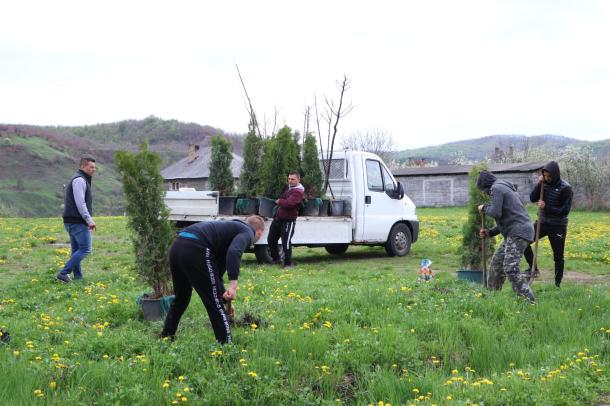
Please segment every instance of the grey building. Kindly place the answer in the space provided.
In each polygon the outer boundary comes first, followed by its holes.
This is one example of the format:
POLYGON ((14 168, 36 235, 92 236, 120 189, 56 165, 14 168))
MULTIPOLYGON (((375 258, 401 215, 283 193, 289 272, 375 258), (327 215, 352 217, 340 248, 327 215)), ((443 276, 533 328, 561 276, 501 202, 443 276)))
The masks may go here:
MULTIPOLYGON (((209 165, 211 158, 211 147, 200 148, 199 145, 189 144, 188 155, 183 159, 162 170, 161 174, 164 180, 168 190, 177 190, 182 187, 194 188, 197 190, 209 190, 209 165)), ((237 186, 238 184, 240 172, 243 165, 243 159, 240 155, 233 154, 233 159, 230 167, 237 186)))
MULTIPOLYGON (((435 167, 422 167, 393 170, 394 177, 403 184, 404 190, 417 206, 424 207, 457 206, 466 205, 468 201, 469 181, 468 173, 472 165, 444 165, 435 167)), ((491 164, 488 169, 498 177, 510 182, 517 186, 517 191, 523 202, 529 202, 529 195, 538 179, 539 171, 545 163, 532 163, 491 164)))

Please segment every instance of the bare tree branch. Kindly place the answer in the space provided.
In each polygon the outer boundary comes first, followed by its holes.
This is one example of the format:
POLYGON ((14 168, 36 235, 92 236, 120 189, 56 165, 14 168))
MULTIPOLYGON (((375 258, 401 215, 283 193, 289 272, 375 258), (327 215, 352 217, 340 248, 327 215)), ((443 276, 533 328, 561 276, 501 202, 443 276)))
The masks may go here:
POLYGON ((236 63, 236 69, 245 94, 248 102, 250 114, 250 120, 253 127, 254 129, 255 127, 260 138, 261 134, 257 119, 256 120, 256 115, 252 105, 251 100, 246 89, 246 87, 240 72, 238 65, 236 63))

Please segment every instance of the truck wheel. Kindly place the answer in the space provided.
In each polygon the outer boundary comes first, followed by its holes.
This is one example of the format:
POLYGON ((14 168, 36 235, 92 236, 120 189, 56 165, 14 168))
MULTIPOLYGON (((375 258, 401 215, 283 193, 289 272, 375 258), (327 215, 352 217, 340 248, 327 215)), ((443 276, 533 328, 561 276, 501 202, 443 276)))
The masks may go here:
POLYGON ((409 253, 411 245, 412 239, 411 232, 407 225, 403 223, 398 223, 392 227, 387 241, 385 247, 386 251, 389 256, 403 256, 409 253))
MULTIPOLYGON (((254 246, 255 256, 259 264, 269 264, 274 263, 270 253, 268 245, 258 244, 254 246)), ((280 259, 283 263, 284 258, 283 247, 278 243, 278 251, 280 259)))
POLYGON ((348 244, 333 244, 335 245, 331 245, 325 246, 326 251, 330 254, 334 255, 338 255, 342 254, 346 252, 348 248, 348 244))

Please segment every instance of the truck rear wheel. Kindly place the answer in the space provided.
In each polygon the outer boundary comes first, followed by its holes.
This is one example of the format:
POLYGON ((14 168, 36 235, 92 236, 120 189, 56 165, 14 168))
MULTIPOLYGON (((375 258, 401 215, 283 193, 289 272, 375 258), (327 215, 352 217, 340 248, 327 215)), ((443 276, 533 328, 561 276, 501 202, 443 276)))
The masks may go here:
POLYGON ((410 250, 412 239, 411 233, 409 228, 406 224, 402 223, 398 223, 393 226, 388 237, 385 247, 386 251, 389 256, 403 256, 408 254, 410 250))
POLYGON ((346 252, 348 248, 348 244, 335 244, 333 245, 329 245, 325 246, 326 251, 330 254, 334 255, 338 255, 342 254, 346 252))
MULTIPOLYGON (((272 264, 273 260, 270 253, 268 245, 258 244, 254 246, 255 256, 259 264, 272 264)), ((278 244, 278 251, 280 260, 283 264, 284 256, 283 249, 281 245, 282 244, 278 244)))

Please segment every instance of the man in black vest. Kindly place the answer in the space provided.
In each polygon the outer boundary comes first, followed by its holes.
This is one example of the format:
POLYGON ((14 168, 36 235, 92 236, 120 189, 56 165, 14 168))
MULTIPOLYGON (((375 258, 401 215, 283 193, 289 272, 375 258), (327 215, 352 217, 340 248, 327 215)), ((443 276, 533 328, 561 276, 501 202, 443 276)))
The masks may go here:
POLYGON ((95 159, 90 156, 83 156, 80 160, 80 165, 79 169, 72 177, 66 186, 65 193, 63 218, 64 226, 70 237, 71 249, 71 256, 62 269, 56 276, 57 280, 67 283, 71 282, 70 272, 74 274, 74 279, 82 279, 81 262, 91 251, 92 247, 92 240, 91 231, 96 230, 96 225, 93 219, 91 182, 92 176, 95 172, 96 168, 95 159))

